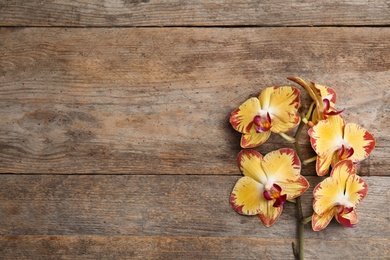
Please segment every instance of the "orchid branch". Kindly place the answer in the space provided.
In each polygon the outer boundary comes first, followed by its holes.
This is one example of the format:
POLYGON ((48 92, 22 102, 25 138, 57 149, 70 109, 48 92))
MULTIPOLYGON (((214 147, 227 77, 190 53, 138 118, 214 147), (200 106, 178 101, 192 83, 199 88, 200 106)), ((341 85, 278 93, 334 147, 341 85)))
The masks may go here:
MULTIPOLYGON (((300 196, 296 198, 296 204, 298 215, 298 249, 295 247, 293 251, 294 255, 295 255, 296 259, 303 260, 304 258, 304 225, 303 221, 304 219, 302 209, 301 198, 300 196)), ((306 124, 301 120, 301 121, 294 136, 294 137, 296 141, 294 144, 294 148, 301 162, 302 162, 302 156, 298 142, 300 136, 304 125, 306 124)))

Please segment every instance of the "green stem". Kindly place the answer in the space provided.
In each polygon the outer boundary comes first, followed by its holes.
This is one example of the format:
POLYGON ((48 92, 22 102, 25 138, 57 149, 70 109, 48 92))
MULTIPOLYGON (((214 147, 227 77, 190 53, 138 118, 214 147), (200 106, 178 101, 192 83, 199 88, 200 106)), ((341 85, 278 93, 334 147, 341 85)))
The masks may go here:
POLYGON ((296 143, 296 140, 292 137, 284 133, 280 133, 279 135, 290 143, 296 143))
POLYGON ((315 102, 312 102, 306 115, 305 119, 308 120, 309 120, 312 114, 314 108, 315 102))
POLYGON ((316 161, 317 157, 318 156, 314 156, 314 157, 309 158, 303 161, 303 164, 306 165, 312 162, 316 161))
POLYGON ((309 217, 304 218, 302 221, 303 224, 306 224, 312 221, 312 216, 307 216, 309 217))
MULTIPOLYGON (((297 259, 302 260, 304 259, 304 232, 303 215, 302 211, 301 198, 297 196, 296 200, 296 204, 298 215, 298 222, 297 220, 298 226, 298 251, 297 249, 293 250, 295 251, 295 255, 297 259)), ((294 143, 294 147, 297 154, 301 162, 302 162, 302 155, 298 144, 298 140, 302 131, 303 127, 305 124, 301 119, 301 121, 294 136, 296 142, 294 143)))
POLYGON ((304 223, 302 222, 303 218, 302 207, 301 202, 301 198, 299 197, 295 200, 297 200, 296 206, 297 204, 298 218, 298 245, 299 249, 297 251, 299 260, 303 260, 304 258, 304 223))
POLYGON ((287 199, 287 201, 291 203, 296 204, 296 199, 287 199))
POLYGON ((295 141, 294 144, 294 148, 300 160, 301 162, 302 160, 302 155, 299 147, 298 140, 301 134, 303 128, 305 124, 305 123, 301 121, 294 136, 295 141))
MULTIPOLYGON (((301 197, 297 197, 296 200, 296 204, 298 217, 297 221, 298 227, 298 250, 295 246, 293 242, 293 252, 296 258, 296 259, 303 260, 304 258, 304 226, 307 222, 308 224, 307 218, 304 218, 303 215, 301 200, 301 197)), ((307 124, 311 117, 316 103, 312 102, 306 115, 307 116, 301 115, 301 121, 294 136, 295 141, 294 144, 294 148, 301 163, 303 160, 301 152, 298 143, 299 138, 301 134, 303 128, 305 124, 307 124)), ((305 85, 307 86, 307 85, 304 81, 305 85)))

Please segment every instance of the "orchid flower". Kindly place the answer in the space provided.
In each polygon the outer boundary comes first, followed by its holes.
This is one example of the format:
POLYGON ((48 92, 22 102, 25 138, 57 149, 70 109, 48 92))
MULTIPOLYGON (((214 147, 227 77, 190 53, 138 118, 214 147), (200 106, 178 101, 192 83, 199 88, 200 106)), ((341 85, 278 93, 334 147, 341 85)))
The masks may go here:
POLYGON ((301 164, 295 150, 285 148, 268 153, 264 158, 261 154, 253 150, 242 150, 238 156, 238 165, 240 170, 244 176, 239 179, 234 187, 230 198, 230 202, 234 210, 243 215, 258 215, 260 219, 266 227, 273 225, 282 212, 284 201, 296 198, 305 192, 309 188, 309 183, 304 177, 300 175, 301 164))
POLYGON ((314 231, 319 231, 325 228, 334 216, 340 224, 349 227, 353 227, 358 222, 358 218, 355 209, 359 202, 366 196, 368 189, 366 182, 361 177, 356 174, 356 168, 351 160, 343 160, 336 164, 329 177, 324 180, 315 187, 313 192, 314 198, 313 206, 314 212, 312 219, 312 227, 314 231))
POLYGON ((312 116, 312 120, 309 126, 311 127, 316 124, 321 120, 328 118, 328 116, 332 116, 341 114, 345 109, 338 111, 334 108, 336 101, 336 93, 334 89, 329 87, 323 86, 310 81, 308 85, 303 79, 297 77, 288 77, 288 79, 298 84, 304 88, 308 93, 314 102, 315 106, 312 116))
POLYGON ((309 129, 308 133, 310 137, 311 144, 315 152, 317 153, 316 170, 318 176, 327 175, 330 165, 334 166, 338 162, 345 159, 351 159, 355 164, 367 158, 374 148, 376 143, 373 135, 363 128, 356 124, 352 123, 345 124, 344 119, 339 115, 332 116, 325 120, 320 121, 317 125, 309 129))
POLYGON ((235 110, 231 113, 230 122, 234 129, 242 134, 241 140, 240 144, 242 148, 252 148, 263 144, 269 137, 272 132, 282 134, 293 128, 301 121, 297 111, 300 105, 300 94, 299 90, 293 87, 286 86, 284 87, 268 87, 262 91, 258 98, 254 97, 247 100, 235 110))

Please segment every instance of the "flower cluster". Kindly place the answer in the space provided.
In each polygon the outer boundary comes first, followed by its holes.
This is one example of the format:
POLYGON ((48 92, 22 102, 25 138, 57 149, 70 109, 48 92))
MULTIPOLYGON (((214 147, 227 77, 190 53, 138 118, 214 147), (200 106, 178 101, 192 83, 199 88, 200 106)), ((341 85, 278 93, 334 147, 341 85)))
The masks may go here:
POLYGON ((348 227, 353 227, 359 221, 355 209, 359 202, 366 196, 368 188, 363 178, 357 175, 356 165, 361 161, 367 158, 375 147, 375 139, 372 134, 365 129, 354 123, 346 123, 342 115, 343 110, 336 110, 336 91, 332 88, 316 84, 312 82, 306 83, 303 79, 296 77, 288 77, 288 79, 300 85, 309 95, 313 101, 305 116, 301 111, 300 92, 296 87, 286 86, 265 88, 258 97, 252 97, 247 100, 230 114, 230 122, 233 128, 242 134, 240 144, 243 149, 238 155, 238 166, 243 175, 236 183, 230 197, 230 203, 235 211, 244 215, 258 215, 263 224, 267 227, 273 225, 282 212, 283 204, 301 196, 309 187, 309 182, 300 174, 302 158, 297 143, 294 144, 295 149, 284 148, 270 152, 264 156, 252 149, 261 145, 266 142, 272 133, 280 135, 292 144, 300 135, 302 128, 306 124, 311 145, 316 154, 316 172, 318 176, 325 176, 330 172, 329 176, 315 186, 313 193, 314 199, 311 219, 313 231, 318 231, 324 229, 334 217, 341 224, 348 227), (285 134, 300 124, 294 137, 285 134))

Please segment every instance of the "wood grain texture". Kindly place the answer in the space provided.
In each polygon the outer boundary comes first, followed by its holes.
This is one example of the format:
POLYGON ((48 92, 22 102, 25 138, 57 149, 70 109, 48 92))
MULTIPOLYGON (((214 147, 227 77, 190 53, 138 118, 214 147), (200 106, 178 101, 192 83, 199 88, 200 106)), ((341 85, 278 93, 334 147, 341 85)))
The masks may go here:
MULTIPOLYGON (((0 250, 3 259, 33 259, 50 259, 54 258, 69 259, 104 259, 108 258, 123 259, 241 259, 266 259, 285 260, 294 259, 291 253, 291 243, 295 240, 289 239, 269 239, 249 238, 203 237, 156 237, 150 236, 146 237, 128 236, 0 236, 0 250)), ((307 239, 305 253, 306 259, 321 259, 325 256, 329 259, 357 259, 361 260, 372 259, 388 259, 390 255, 387 239, 360 239, 350 238, 346 240, 327 240, 307 239)))
POLYGON ((82 0, 76 1, 53 0, 37 1, 0 0, 0 26, 7 26, 249 26, 291 26, 366 25, 390 25, 390 11, 389 0, 355 0, 339 1, 335 0, 323 1, 298 0, 288 1, 284 0, 264 1, 224 1, 220 0, 214 1, 203 0, 197 1, 191 1, 175 0, 171 1, 139 0, 115 0, 93 1, 82 0))
MULTIPOLYGON (((9 258, 51 256, 63 255, 64 257, 123 256, 154 258, 190 257, 192 259, 214 257, 240 259, 249 258, 253 259, 260 254, 266 259, 291 259, 291 242, 295 241, 295 206, 289 203, 285 204, 282 215, 273 227, 265 228, 256 216, 249 217, 236 214, 231 207, 228 199, 233 186, 237 180, 238 176, 183 176, 179 175, 143 176, 97 175, 93 176, 59 175, 52 176, 16 175, 2 175, 0 185, 0 254, 9 258)), ((389 177, 365 177, 369 187, 369 193, 357 209, 360 221, 355 229, 346 228, 334 221, 323 231, 314 233, 308 225, 305 229, 307 259, 319 259, 325 255, 332 259, 340 257, 363 259, 381 259, 389 257, 389 210, 382 207, 389 204, 389 177)), ((318 177, 308 177, 312 187, 303 195, 303 203, 306 216, 311 213, 311 193, 315 184, 322 178, 318 177)))
MULTIPOLYGON (((121 29, 1 28, 0 33, 0 104, 0 172, 10 173, 77 174, 239 174, 236 164, 240 135, 232 129, 228 121, 230 113, 250 96, 256 96, 267 86, 292 84, 285 78, 290 75, 300 76, 335 88, 338 93, 338 108, 346 108, 345 117, 348 122, 354 122, 370 130, 377 138, 377 146, 371 156, 360 165, 361 175, 389 175, 389 106, 390 28, 199 28, 121 29)), ((289 146, 278 135, 273 135, 268 142, 258 149, 263 154, 275 149, 289 146)), ((306 136, 300 140, 306 158, 313 155, 306 136)), ((315 175, 312 165, 304 168, 304 175, 315 175)), ((308 105, 307 95, 302 90, 302 103, 308 105)))
MULTIPOLYGON (((368 195, 357 208, 359 222, 356 229, 345 228, 333 220, 325 230, 315 233, 308 224, 305 228, 305 259, 390 259, 389 178, 390 108, 390 2, 386 0, 311 1, 307 0, 244 1, 120 0, 89 1, 85 0, 0 0, 0 259, 293 259, 291 244, 297 237, 295 204, 286 203, 280 218, 271 228, 265 228, 256 216, 249 217, 236 214, 229 204, 229 196, 240 175, 236 162, 241 135, 233 130, 228 121, 230 113, 248 97, 256 96, 268 85, 294 85, 285 78, 294 75, 335 88, 338 93, 337 109, 345 108, 344 118, 370 130, 376 138, 377 145, 372 155, 358 166, 369 187, 368 195)), ((317 177, 312 164, 301 168, 312 186, 302 197, 304 216, 312 214, 312 190, 323 177, 317 177)), ((274 135, 258 149, 263 154, 289 145, 280 136, 274 135)), ((299 142, 305 158, 314 156, 304 133, 299 142)), ((309 97, 301 92, 303 109, 307 109, 309 97)))

